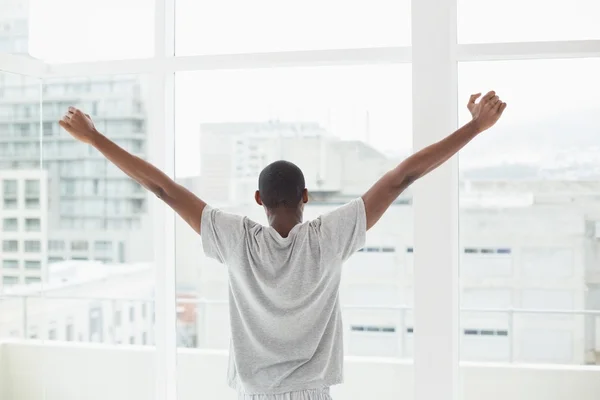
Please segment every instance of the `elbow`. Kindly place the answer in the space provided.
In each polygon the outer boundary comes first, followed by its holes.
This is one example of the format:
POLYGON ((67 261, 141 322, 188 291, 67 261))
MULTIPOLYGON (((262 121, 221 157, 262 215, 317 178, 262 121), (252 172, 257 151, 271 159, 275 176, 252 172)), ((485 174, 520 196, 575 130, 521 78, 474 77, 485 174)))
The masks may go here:
POLYGON ((153 186, 148 189, 156 196, 156 197, 162 200, 164 200, 166 196, 166 192, 162 187, 158 186, 153 186))

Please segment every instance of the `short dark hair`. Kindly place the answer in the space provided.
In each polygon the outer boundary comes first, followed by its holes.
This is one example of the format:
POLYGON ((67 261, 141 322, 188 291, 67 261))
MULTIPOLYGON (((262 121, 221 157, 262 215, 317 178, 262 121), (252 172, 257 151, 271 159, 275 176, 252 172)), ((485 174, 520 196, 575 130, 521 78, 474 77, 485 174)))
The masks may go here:
POLYGON ((281 207, 290 208, 297 207, 302 199, 303 192, 305 188, 305 181, 304 176, 300 168, 291 162, 281 160, 271 163, 260 172, 258 185, 260 196, 263 204, 269 209, 273 209, 281 207))

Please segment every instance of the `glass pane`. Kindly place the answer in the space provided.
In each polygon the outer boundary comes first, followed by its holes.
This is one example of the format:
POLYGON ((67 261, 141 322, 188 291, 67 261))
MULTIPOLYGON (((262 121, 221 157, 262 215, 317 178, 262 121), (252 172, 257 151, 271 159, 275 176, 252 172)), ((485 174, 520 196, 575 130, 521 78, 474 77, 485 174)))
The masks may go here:
MULTIPOLYGON (((597 259, 600 182, 600 148, 598 115, 600 108, 598 97, 600 59, 573 59, 463 63, 459 65, 459 94, 465 106, 470 93, 494 89, 509 105, 498 125, 478 138, 464 150, 460 158, 462 317, 461 359, 470 361, 533 364, 529 369, 506 369, 520 374, 521 378, 513 380, 507 398, 526 397, 538 399, 566 384, 576 392, 573 365, 597 364, 600 359, 600 264, 597 259), (530 380, 528 374, 535 375, 545 386, 538 396, 522 383, 530 380), (557 372, 535 364, 571 365, 557 372), (569 77, 560 81, 556 76, 569 77)), ((479 397, 489 397, 507 382, 505 372, 491 372, 496 377, 477 382, 479 397)), ((460 111, 462 122, 466 122, 469 117, 466 107, 460 111)), ((474 384, 465 374, 465 392, 474 384)), ((484 374, 489 365, 475 364, 484 374)))
MULTIPOLYGON (((381 176, 411 152, 411 65, 390 65, 195 72, 176 74, 176 169, 178 181, 213 206, 235 214, 247 216, 258 223, 268 224, 264 210, 254 202, 259 172, 269 163, 281 159, 292 161, 302 169, 309 193, 309 200, 305 207, 305 220, 316 218, 363 194, 381 176)), ((378 224, 368 233, 366 245, 343 266, 343 277, 340 290, 346 355, 361 357, 381 357, 393 361, 348 361, 346 367, 346 383, 334 389, 335 398, 353 397, 364 392, 364 398, 396 399, 399 381, 370 377, 367 383, 361 371, 393 371, 398 367, 408 376, 411 366, 393 360, 409 359, 412 354, 412 222, 411 193, 403 194, 378 224)), ((194 349, 179 353, 180 360, 195 356, 198 361, 193 365, 208 365, 201 375, 192 373, 188 363, 179 363, 179 393, 205 393, 212 398, 225 398, 234 394, 223 382, 227 372, 227 351, 230 342, 228 269, 204 254, 199 236, 182 221, 177 219, 176 250, 179 346, 194 349)))
POLYGON ((275 0, 261 0, 249 2, 240 0, 211 1, 207 0, 176 0, 176 55, 189 55, 333 49, 338 48, 361 48, 387 46, 409 46, 411 42, 410 7, 410 0, 380 0, 347 2, 342 0, 329 0, 325 1, 311 0, 295 3, 283 2, 275 0))
POLYGON ((597 21, 600 14, 600 3, 596 0, 573 0, 568 2, 557 0, 505 0, 500 4, 490 0, 458 0, 458 43, 481 43, 547 41, 578 40, 600 39, 600 26, 597 21))
MULTIPOLYGON (((0 294, 14 291, 16 288, 46 276, 47 247, 43 245, 46 241, 48 218, 45 202, 39 193, 47 191, 46 176, 40 165, 40 117, 41 105, 40 101, 41 87, 38 79, 0 72, 0 219, 2 223, 0 231, 2 269, 0 267, 0 294), (34 270, 25 268, 26 262, 41 262, 40 267, 34 270), (32 185, 37 185, 38 191, 34 193, 30 190, 32 185)), ((10 336, 10 331, 14 330, 7 321, 0 321, 0 338, 10 336)))
POLYGON ((108 76, 47 80, 42 83, 23 81, 18 91, 0 100, 4 110, 0 142, 9 145, 8 153, 1 156, 0 181, 6 177, 17 181, 15 195, 12 184, 0 186, 17 200, 17 208, 0 209, 0 216, 15 216, 19 219, 18 232, 0 232, 6 240, 16 237, 18 247, 16 252, 1 252, 2 266, 0 272, 4 277, 19 276, 19 282, 7 289, 4 284, 4 297, 0 296, 0 338, 35 339, 42 343, 21 342, 18 347, 8 343, 11 356, 2 372, 13 371, 18 374, 4 381, 6 398, 63 398, 121 398, 125 387, 130 398, 152 398, 154 386, 153 348, 154 342, 154 271, 151 220, 148 210, 148 195, 126 175, 105 161, 98 151, 75 140, 58 126, 58 121, 69 105, 76 105, 91 114, 99 130, 127 150, 141 157, 146 157, 146 144, 151 128, 148 124, 147 103, 147 76, 108 76), (25 136, 21 126, 35 118, 25 136), (39 98, 44 98, 41 120, 39 98), (27 108, 37 100, 37 107, 27 108), (34 351, 39 357, 28 357, 34 351))
POLYGON ((29 52, 32 56, 52 63, 153 57, 154 53, 154 0, 78 0, 76 7, 70 0, 20 0, 29 5, 29 13, 26 20, 30 26, 28 41, 29 52), (134 20, 135 29, 131 29, 134 20))
POLYGON ((28 0, 3 0, 0 4, 0 54, 4 53, 15 54, 28 54, 29 50, 29 23, 28 0))

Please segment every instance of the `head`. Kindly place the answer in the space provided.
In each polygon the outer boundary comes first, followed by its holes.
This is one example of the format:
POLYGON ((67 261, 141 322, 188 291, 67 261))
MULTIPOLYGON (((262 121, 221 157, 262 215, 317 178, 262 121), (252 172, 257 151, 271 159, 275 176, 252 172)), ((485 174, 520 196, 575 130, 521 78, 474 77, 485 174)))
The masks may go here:
POLYGON ((288 214, 301 214, 303 210, 304 204, 308 202, 308 194, 305 184, 304 176, 299 167, 292 163, 287 161, 277 161, 270 164, 262 170, 259 176, 258 189, 255 194, 255 198, 257 203, 265 208, 268 215, 283 213, 288 214))

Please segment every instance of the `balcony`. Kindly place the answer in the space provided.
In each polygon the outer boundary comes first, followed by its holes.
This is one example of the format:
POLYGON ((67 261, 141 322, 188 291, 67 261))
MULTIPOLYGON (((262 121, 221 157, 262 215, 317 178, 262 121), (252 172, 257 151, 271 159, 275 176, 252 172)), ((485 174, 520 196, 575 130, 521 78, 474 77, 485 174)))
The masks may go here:
MULTIPOLYGON (((119 347, 104 345, 61 343, 46 343, 26 341, 2 341, 0 345, 0 399, 7 400, 134 400, 146 400, 154 398, 154 350, 150 347, 119 347)), ((517 365, 503 364, 463 363, 461 367, 463 400, 564 400, 568 399, 597 400, 600 393, 600 369, 596 367, 579 366, 517 365)), ((333 398, 346 400, 373 399, 384 400, 413 399, 413 368, 411 362, 394 359, 347 357, 346 362, 346 383, 333 389, 333 398)), ((235 399, 235 393, 225 385, 227 355, 225 351, 186 349, 178 352, 178 400, 195 400, 199 398, 214 400, 235 399)))

